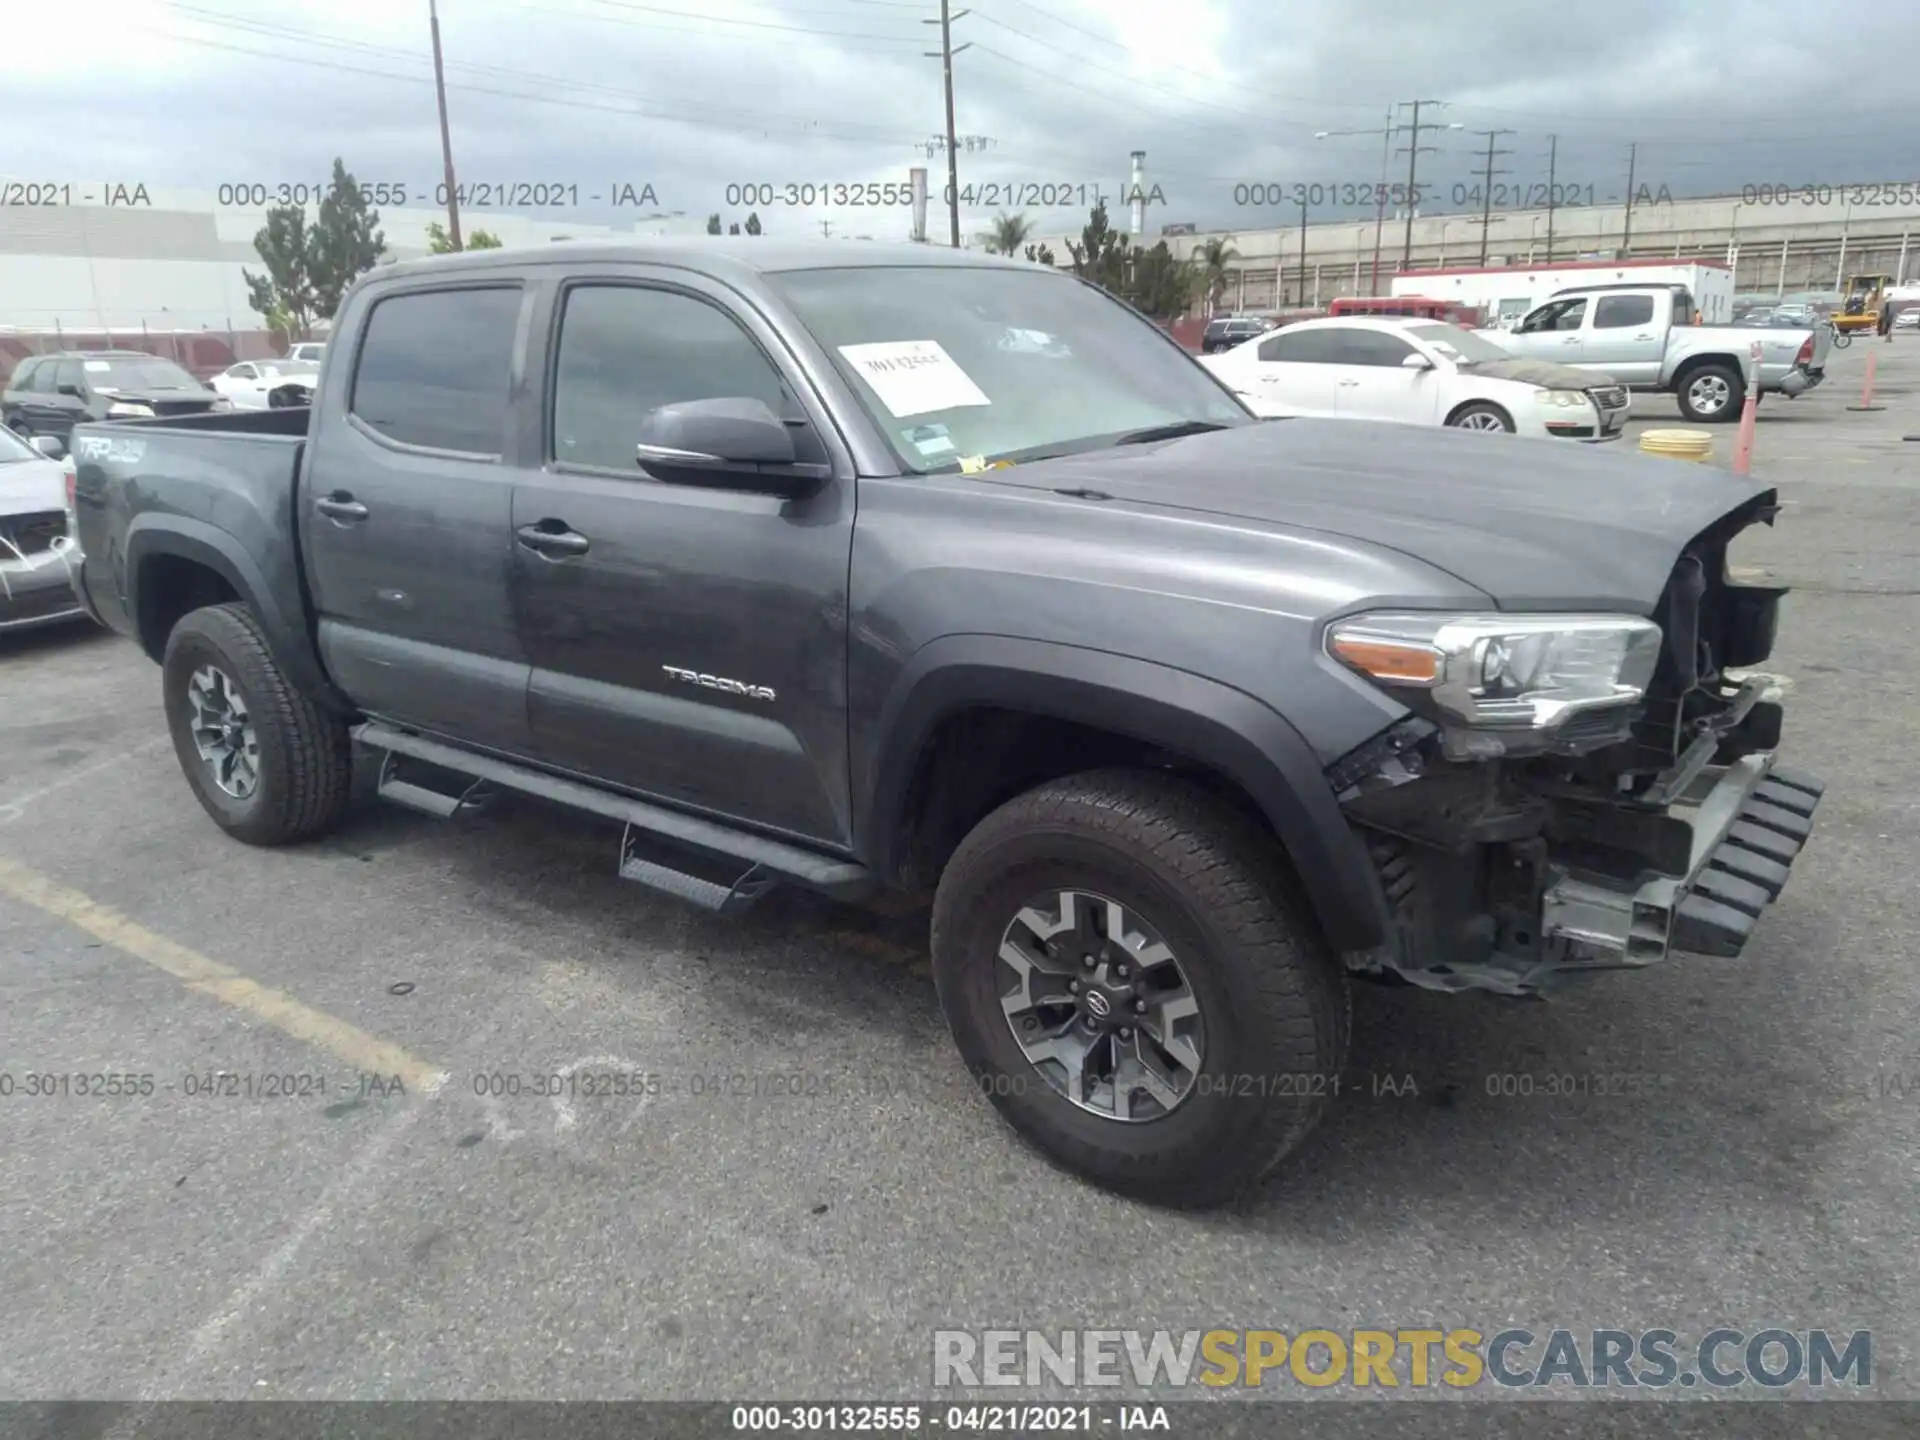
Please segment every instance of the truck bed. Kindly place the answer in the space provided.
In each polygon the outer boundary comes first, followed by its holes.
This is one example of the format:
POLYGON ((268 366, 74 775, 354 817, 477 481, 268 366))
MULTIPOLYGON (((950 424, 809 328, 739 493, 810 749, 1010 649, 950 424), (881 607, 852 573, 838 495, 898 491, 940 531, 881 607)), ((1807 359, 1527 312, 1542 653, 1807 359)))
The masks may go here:
POLYGON ((142 608, 130 603, 143 577, 157 575, 169 556, 190 555, 228 578, 235 591, 259 596, 263 622, 304 633, 303 591, 294 518, 295 493, 311 412, 307 407, 158 419, 83 423, 74 429, 75 509, 82 561, 79 587, 84 601, 101 622, 140 641, 150 651, 165 638, 141 633, 133 618, 142 608))

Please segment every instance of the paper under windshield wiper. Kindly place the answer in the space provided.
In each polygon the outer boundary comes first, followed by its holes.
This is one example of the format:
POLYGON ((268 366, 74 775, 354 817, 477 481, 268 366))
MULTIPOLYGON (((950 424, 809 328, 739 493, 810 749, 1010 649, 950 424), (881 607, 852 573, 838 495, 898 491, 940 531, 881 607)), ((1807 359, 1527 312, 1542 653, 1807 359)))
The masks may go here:
POLYGON ((1174 439, 1186 436, 1226 429, 1226 425, 1216 422, 1194 421, 1184 421, 1138 430, 1124 434, 1114 441, 1115 446, 1174 439))

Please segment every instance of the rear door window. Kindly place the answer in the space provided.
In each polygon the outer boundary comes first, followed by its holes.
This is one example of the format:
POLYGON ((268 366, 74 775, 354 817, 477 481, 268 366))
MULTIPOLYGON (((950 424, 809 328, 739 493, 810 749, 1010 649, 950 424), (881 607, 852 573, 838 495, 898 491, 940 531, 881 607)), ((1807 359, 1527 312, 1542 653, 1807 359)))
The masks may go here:
POLYGON ((409 446, 493 458, 505 452, 514 344, 522 293, 517 285, 401 293, 377 301, 368 320, 355 368, 350 409, 360 422, 393 442, 409 446))
POLYGON ((1643 326, 1652 322, 1654 310, 1654 301, 1652 295, 1604 295, 1596 301, 1593 329, 1605 329, 1643 326))

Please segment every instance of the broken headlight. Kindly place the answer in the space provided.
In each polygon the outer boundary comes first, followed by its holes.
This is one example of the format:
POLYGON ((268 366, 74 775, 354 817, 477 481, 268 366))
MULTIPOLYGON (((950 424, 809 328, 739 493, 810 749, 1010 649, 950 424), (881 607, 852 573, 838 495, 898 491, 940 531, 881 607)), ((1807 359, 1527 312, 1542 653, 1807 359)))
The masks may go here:
POLYGON ((1422 695, 1435 720, 1479 729, 1550 732, 1572 713, 1638 702, 1653 677, 1663 635, 1658 624, 1638 617, 1607 615, 1440 614, 1409 612, 1365 614, 1335 622, 1327 631, 1327 653, 1357 671, 1415 705, 1414 694, 1422 695))

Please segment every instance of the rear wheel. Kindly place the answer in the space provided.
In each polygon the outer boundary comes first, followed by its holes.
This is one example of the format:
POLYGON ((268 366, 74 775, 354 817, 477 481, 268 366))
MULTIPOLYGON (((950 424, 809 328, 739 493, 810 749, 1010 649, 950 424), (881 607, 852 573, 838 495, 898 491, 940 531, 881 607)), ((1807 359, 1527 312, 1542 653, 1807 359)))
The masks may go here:
POLYGON ((1196 1207, 1224 1202, 1253 1184, 1302 1141, 1337 1092, 1349 1025, 1346 975, 1308 918, 1285 860, 1263 828, 1203 791, 1166 775, 1108 770, 1052 781, 995 810, 962 841, 939 882, 933 917, 933 967, 943 1010, 975 1082, 1023 1135, 1061 1165, 1108 1188, 1160 1203, 1196 1207))
POLYGON ((1461 407, 1448 417, 1446 424, 1450 427, 1470 430, 1514 432, 1516 427, 1512 419, 1504 409, 1489 402, 1474 402, 1461 407))
POLYGON ((270 655, 258 623, 244 605, 228 604, 197 609, 180 620, 169 637, 162 665, 163 701, 176 755, 193 793, 216 824, 235 838, 251 844, 276 845, 313 837, 330 828, 346 807, 351 784, 351 753, 346 723, 320 709, 289 684, 270 655))
POLYGON ((1680 410, 1685 418, 1696 423, 1725 423, 1736 418, 1740 410, 1745 381, 1738 371, 1722 364, 1707 364, 1688 371, 1681 379, 1676 392, 1680 410))

